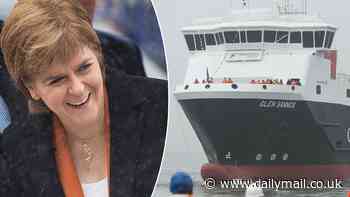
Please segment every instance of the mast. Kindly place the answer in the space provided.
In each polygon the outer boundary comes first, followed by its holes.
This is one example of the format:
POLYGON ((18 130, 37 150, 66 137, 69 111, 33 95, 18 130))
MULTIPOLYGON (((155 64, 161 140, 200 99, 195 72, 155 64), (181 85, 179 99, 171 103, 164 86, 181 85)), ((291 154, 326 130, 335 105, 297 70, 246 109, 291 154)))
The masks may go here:
POLYGON ((299 2, 294 1, 296 0, 274 0, 274 7, 278 9, 275 10, 277 11, 279 15, 295 15, 299 14, 306 15, 308 14, 308 1, 306 0, 302 0, 299 2))

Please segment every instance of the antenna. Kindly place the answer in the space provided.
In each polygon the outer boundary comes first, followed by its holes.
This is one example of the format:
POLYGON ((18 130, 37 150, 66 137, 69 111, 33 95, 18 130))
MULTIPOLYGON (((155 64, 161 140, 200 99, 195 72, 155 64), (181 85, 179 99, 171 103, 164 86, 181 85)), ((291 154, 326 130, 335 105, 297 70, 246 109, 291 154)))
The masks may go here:
POLYGON ((208 82, 210 80, 210 76, 209 71, 207 66, 206 71, 206 76, 208 82))
POLYGON ((249 0, 241 0, 242 4, 242 8, 248 8, 249 10, 249 0))
POLYGON ((307 15, 307 7, 308 5, 307 0, 296 1, 294 0, 274 0, 274 3, 276 7, 279 14, 282 15, 301 15, 299 14, 307 15))
POLYGON ((304 7, 305 5, 304 10, 304 14, 307 15, 307 0, 303 0, 304 2, 304 7))

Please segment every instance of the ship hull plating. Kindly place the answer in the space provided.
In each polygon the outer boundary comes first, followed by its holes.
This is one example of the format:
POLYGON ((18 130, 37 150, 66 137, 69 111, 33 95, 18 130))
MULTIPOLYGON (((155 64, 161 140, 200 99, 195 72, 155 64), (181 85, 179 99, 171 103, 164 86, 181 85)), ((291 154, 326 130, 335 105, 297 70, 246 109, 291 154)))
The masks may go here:
POLYGON ((206 177, 211 174, 225 174, 236 178, 268 175, 284 177, 304 175, 309 176, 317 175, 330 177, 349 176, 342 169, 350 170, 350 135, 350 121, 347 121, 350 116, 350 107, 345 105, 307 101, 274 100, 258 99, 223 99, 212 98, 208 99, 193 99, 179 100, 197 135, 208 158, 210 164, 203 166, 202 176, 206 177), (307 171, 312 174, 303 173, 307 171))

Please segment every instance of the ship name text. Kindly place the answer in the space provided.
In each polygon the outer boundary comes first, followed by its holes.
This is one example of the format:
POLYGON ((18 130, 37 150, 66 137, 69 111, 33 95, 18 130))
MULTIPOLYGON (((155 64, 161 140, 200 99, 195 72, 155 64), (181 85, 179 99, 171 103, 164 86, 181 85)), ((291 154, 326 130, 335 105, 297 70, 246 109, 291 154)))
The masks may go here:
POLYGON ((264 108, 284 108, 295 109, 296 106, 296 102, 290 101, 283 101, 267 100, 263 100, 259 103, 259 107, 264 108))

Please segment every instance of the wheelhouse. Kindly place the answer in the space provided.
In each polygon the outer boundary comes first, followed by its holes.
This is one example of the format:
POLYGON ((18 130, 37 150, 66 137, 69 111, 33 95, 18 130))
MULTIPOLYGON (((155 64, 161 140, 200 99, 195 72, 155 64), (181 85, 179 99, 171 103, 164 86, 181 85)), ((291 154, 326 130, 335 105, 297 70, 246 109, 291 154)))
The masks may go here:
POLYGON ((281 28, 255 28, 246 29, 242 28, 222 30, 212 30, 184 31, 184 35, 186 42, 189 51, 201 51, 220 46, 223 46, 237 48, 255 47, 260 48, 264 47, 268 48, 273 47, 279 47, 283 48, 287 47, 296 48, 306 48, 327 49, 331 48, 335 33, 335 28, 316 28, 312 29, 306 28, 285 29, 281 28))

